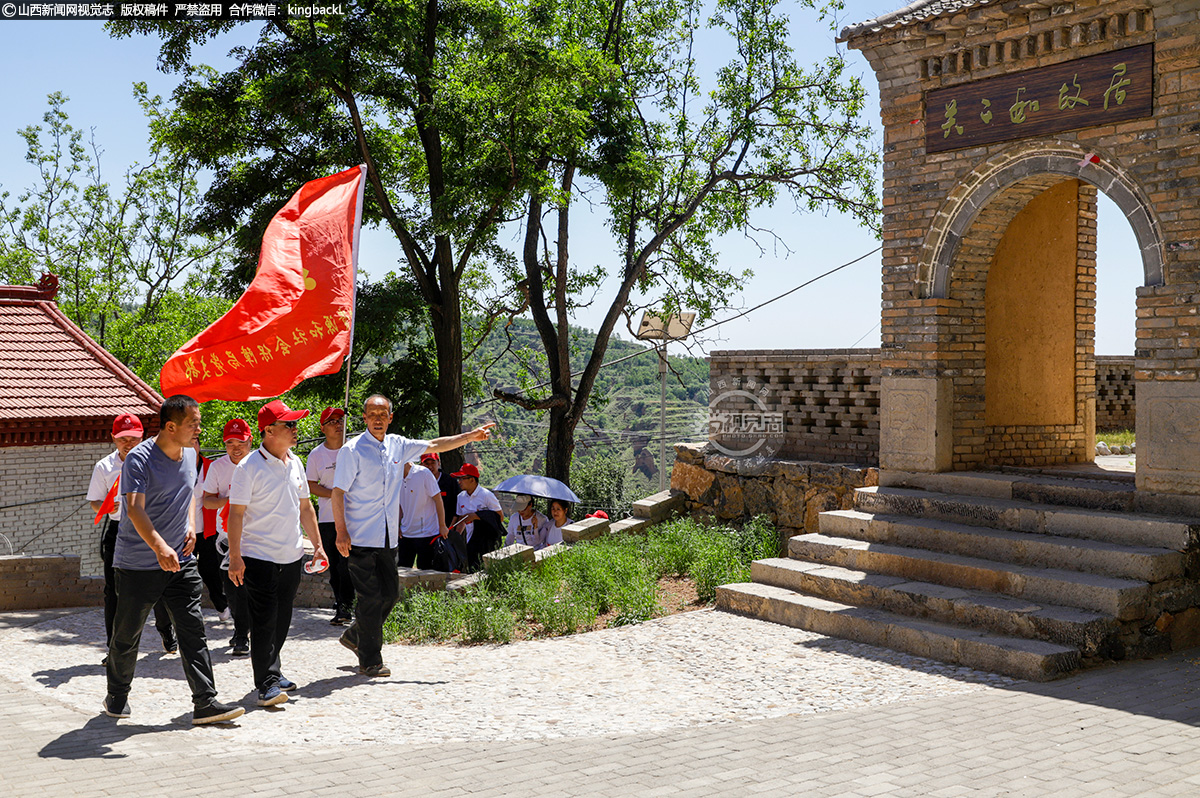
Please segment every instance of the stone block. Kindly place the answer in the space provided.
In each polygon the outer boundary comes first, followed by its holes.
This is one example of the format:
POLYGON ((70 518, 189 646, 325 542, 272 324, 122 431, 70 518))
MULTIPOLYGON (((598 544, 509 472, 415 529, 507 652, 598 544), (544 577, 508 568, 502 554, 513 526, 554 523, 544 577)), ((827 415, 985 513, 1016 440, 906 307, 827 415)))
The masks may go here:
POLYGON ((562 528, 564 543, 576 543, 583 540, 589 540, 598 538, 607 533, 610 527, 610 520, 598 518, 585 518, 562 528))
POLYGON ((745 512, 744 492, 740 480, 734 476, 722 474, 718 478, 718 491, 714 498, 713 509, 716 516, 723 520, 730 520, 743 517, 745 512))
POLYGON ((482 558, 484 571, 491 575, 496 575, 507 572, 533 564, 536 560, 535 550, 530 546, 523 544, 513 544, 485 554, 482 558))
POLYGON ((707 443, 678 443, 674 445, 675 452, 676 464, 683 463, 696 466, 701 466, 703 465, 707 443))
POLYGON ((929 472, 950 470, 952 455, 952 383, 947 379, 916 377, 883 377, 881 383, 880 468, 929 472))
POLYGON ((683 492, 693 501, 704 503, 711 502, 715 481, 715 474, 699 466, 677 461, 671 475, 671 488, 683 492))
POLYGON ((775 520, 776 503, 770 480, 755 478, 745 478, 742 482, 745 506, 745 514, 752 517, 759 516, 767 516, 773 524, 775 520))
POLYGON ((445 588, 449 575, 445 572, 425 569, 406 568, 402 567, 398 569, 401 590, 421 589, 432 590, 440 590, 445 588))
POLYGON ((654 522, 646 518, 630 517, 611 524, 609 532, 614 535, 619 534, 644 534, 649 527, 653 525, 654 522))
POLYGON ((1139 491, 1181 494, 1200 494, 1200 382, 1172 382, 1138 381, 1136 385, 1136 414, 1138 426, 1138 448, 1136 468, 1136 484, 1139 491))
POLYGON ((683 510, 687 498, 683 491, 668 489, 634 502, 632 506, 632 513, 636 517, 649 519, 654 522, 665 520, 676 515, 683 510))
POLYGON ((541 565, 542 562, 557 556, 570 549, 565 543, 557 543, 545 547, 534 552, 534 559, 535 565, 541 565))
POLYGON ((1174 617, 1167 630, 1170 636, 1172 650, 1178 650, 1195 646, 1200 644, 1200 609, 1193 607, 1185 610, 1174 617))
POLYGON ((778 477, 774 482, 774 494, 776 522, 782 524, 799 527, 803 525, 806 491, 806 486, 800 483, 789 480, 783 477, 778 477))

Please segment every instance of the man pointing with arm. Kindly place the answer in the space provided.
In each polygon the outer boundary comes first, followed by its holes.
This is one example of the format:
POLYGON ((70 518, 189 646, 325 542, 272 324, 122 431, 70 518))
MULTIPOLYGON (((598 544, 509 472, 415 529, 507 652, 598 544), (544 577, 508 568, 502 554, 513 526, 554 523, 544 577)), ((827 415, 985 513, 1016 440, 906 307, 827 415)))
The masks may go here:
POLYGON ((358 599, 356 620, 340 638, 340 643, 358 654, 360 673, 374 677, 390 676, 390 671, 382 660, 382 627, 399 596, 396 550, 400 533, 399 513, 404 464, 428 452, 440 452, 458 448, 470 442, 488 440, 493 424, 489 423, 468 432, 427 441, 410 439, 386 432, 392 420, 392 403, 387 397, 376 394, 365 400, 363 411, 367 429, 339 451, 332 494, 332 502, 338 549, 349 561, 349 570, 358 599))

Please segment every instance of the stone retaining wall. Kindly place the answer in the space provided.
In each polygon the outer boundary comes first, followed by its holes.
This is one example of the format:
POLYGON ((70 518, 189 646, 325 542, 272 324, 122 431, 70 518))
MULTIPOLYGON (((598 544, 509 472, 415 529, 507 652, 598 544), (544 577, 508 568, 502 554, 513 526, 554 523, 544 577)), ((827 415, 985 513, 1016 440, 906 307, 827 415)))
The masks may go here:
MULTIPOLYGON (((783 443, 773 457, 785 460, 877 464, 880 438, 879 396, 881 370, 880 349, 845 350, 736 350, 714 351, 710 356, 710 404, 722 401, 721 410, 753 410, 749 394, 757 397, 766 412, 783 414, 783 443), (732 391, 746 392, 740 406, 728 399, 732 391)), ((1135 428, 1134 362, 1132 357, 1096 357, 1096 430, 1135 428)))
POLYGON ((723 521, 739 521, 762 515, 778 528, 782 542, 797 534, 818 531, 818 514, 827 510, 852 509, 854 489, 878 484, 878 468, 866 466, 807 461, 775 460, 755 467, 748 460, 725 457, 708 444, 689 443, 675 445, 676 458, 670 487, 687 495, 687 512, 695 517, 708 517, 723 521))
POLYGON ((14 556, 0 556, 0 611, 91 606, 103 605, 103 577, 80 576, 80 557, 73 555, 18 555, 14 556))

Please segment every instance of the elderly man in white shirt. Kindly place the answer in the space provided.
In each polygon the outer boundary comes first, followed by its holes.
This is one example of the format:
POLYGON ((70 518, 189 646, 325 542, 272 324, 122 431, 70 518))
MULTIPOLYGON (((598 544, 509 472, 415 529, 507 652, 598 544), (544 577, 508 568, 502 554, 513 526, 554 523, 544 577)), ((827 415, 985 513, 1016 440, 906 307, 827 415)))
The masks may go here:
POLYGON ((390 670, 382 661, 382 625, 399 597, 396 549, 399 537, 400 492, 403 478, 403 466, 427 452, 439 452, 458 448, 469 442, 487 440, 494 424, 488 423, 469 432, 437 438, 432 441, 415 440, 386 432, 392 420, 392 403, 387 397, 377 394, 367 398, 362 409, 367 430, 343 446, 338 455, 332 497, 338 549, 347 558, 358 602, 355 621, 341 636, 340 643, 358 655, 360 673, 372 677, 390 677, 390 670))
POLYGON ((303 464, 291 450, 297 441, 296 424, 310 411, 293 411, 278 399, 259 409, 258 422, 263 445, 239 463, 234 472, 229 497, 228 533, 229 547, 229 579, 236 585, 245 584, 251 619, 250 654, 259 706, 271 706, 288 701, 288 693, 298 687, 282 674, 280 654, 290 627, 294 599, 300 582, 303 541, 299 530, 303 527, 314 547, 314 562, 325 559, 303 464))

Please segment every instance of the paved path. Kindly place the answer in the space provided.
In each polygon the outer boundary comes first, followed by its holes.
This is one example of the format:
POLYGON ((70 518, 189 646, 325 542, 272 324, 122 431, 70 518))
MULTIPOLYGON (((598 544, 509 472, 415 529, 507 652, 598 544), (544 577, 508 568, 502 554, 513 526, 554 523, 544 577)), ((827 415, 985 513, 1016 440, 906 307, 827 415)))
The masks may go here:
MULTIPOLYGON (((322 613, 301 612, 284 658, 290 676, 303 684, 299 696, 278 710, 251 709, 235 725, 190 727, 190 706, 178 659, 149 651, 141 656, 129 720, 115 721, 98 713, 102 679, 98 663, 99 610, 0 615, 0 796, 34 796, 285 795, 745 796, 1200 795, 1200 652, 1105 668, 1046 685, 1031 685, 716 612, 691 613, 637 627, 501 647, 388 647, 386 657, 396 676, 379 684, 354 676, 322 613)), ((219 687, 225 700, 249 701, 248 662, 228 659, 219 643, 228 632, 211 627, 219 687)))

